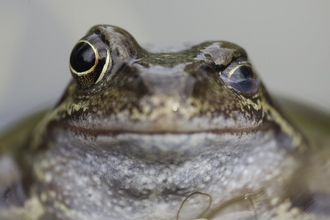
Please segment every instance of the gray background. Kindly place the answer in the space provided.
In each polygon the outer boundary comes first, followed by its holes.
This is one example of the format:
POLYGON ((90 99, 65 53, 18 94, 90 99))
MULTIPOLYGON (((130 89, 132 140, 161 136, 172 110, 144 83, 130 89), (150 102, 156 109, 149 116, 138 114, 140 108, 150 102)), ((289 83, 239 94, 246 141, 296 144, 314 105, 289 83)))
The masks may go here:
POLYGON ((179 45, 183 43, 199 43, 206 40, 227 40, 238 44, 246 49, 258 72, 268 88, 273 92, 297 100, 308 103, 330 113, 329 87, 330 53, 330 1, 307 0, 249 1, 230 0, 226 1, 193 1, 189 0, 145 1, 82 1, 0 0, 0 25, 1 29, 0 44, 1 51, 0 56, 1 71, 0 90, 0 130, 18 118, 55 101, 60 97, 71 77, 68 66, 68 57, 76 41, 83 36, 90 27, 98 23, 117 25, 129 31, 143 45, 156 45, 162 47, 179 45))

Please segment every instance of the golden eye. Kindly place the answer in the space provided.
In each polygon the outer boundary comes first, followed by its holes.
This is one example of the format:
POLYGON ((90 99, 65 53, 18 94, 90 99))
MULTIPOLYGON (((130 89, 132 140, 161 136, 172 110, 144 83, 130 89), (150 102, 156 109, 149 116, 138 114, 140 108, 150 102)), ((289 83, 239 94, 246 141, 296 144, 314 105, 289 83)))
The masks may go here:
POLYGON ((81 40, 76 44, 71 53, 70 60, 70 67, 71 73, 80 88, 88 88, 100 81, 104 76, 108 69, 111 64, 111 60, 110 53, 107 46, 103 43, 98 42, 101 41, 97 35, 93 34, 85 40, 81 40))
POLYGON ((221 75, 222 79, 228 84, 235 89, 241 92, 247 93, 252 92, 256 92, 260 83, 260 80, 256 78, 256 76, 250 64, 246 63, 242 63, 237 65, 229 70, 227 74, 221 75))

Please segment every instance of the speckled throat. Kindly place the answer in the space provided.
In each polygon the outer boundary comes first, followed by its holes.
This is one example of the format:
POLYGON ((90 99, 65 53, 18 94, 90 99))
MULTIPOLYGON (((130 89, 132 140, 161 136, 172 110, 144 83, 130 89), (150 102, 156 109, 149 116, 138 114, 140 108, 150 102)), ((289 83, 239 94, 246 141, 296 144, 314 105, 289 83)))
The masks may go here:
MULTIPOLYGON (((212 211, 226 201, 246 194, 260 191, 266 186, 282 184, 288 180, 292 174, 292 163, 294 155, 287 155, 286 151, 292 151, 292 149, 283 149, 282 153, 278 153, 278 149, 286 142, 288 146, 292 140, 279 139, 276 135, 268 131, 263 131, 237 134, 233 133, 215 134, 202 132, 193 134, 121 134, 110 136, 100 135, 96 137, 84 137, 74 134, 77 138, 73 141, 71 132, 58 131, 53 137, 57 140, 49 151, 35 158, 33 172, 36 176, 38 193, 47 210, 59 218, 78 219, 133 219, 137 218, 156 219, 175 219, 181 205, 188 196, 194 193, 202 193, 208 195, 192 201, 185 205, 187 210, 181 210, 180 215, 182 219, 191 219, 202 214, 211 197, 212 202, 208 210, 212 211), (97 209, 97 215, 88 211, 97 209), (266 172, 269 178, 263 177, 266 172), (260 180, 256 182, 251 180, 260 180)), ((267 192, 270 197, 273 192, 267 192)))

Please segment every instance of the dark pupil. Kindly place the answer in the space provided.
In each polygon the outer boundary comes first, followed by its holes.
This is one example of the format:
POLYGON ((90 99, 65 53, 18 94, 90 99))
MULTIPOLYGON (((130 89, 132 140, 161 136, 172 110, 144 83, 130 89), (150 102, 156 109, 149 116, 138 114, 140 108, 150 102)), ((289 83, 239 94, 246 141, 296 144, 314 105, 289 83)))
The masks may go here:
POLYGON ((73 69, 77 72, 83 72, 88 70, 92 68, 95 63, 95 54, 91 46, 88 44, 84 42, 79 42, 74 48, 71 54, 70 61, 70 63, 73 69))
POLYGON ((246 79, 251 78, 253 77, 253 73, 250 67, 246 66, 242 66, 240 67, 233 73, 232 77, 234 77, 236 79, 246 79))
POLYGON ((237 68, 231 76, 230 78, 231 86, 240 91, 245 92, 250 92, 256 89, 258 89, 257 88, 259 81, 255 79, 254 78, 253 72, 251 68, 247 66, 239 66, 241 67, 237 68))

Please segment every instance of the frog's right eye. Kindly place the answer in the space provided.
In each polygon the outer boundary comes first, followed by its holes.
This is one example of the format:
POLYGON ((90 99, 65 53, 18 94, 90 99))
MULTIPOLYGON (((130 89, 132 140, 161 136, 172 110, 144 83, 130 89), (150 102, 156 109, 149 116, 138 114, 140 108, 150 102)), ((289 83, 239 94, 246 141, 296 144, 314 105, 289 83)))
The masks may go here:
POLYGON ((109 50, 107 46, 103 43, 99 37, 96 34, 91 36, 85 40, 81 40, 76 44, 71 53, 70 60, 70 67, 71 73, 80 88, 88 88, 100 81, 111 66, 111 59, 109 50))

